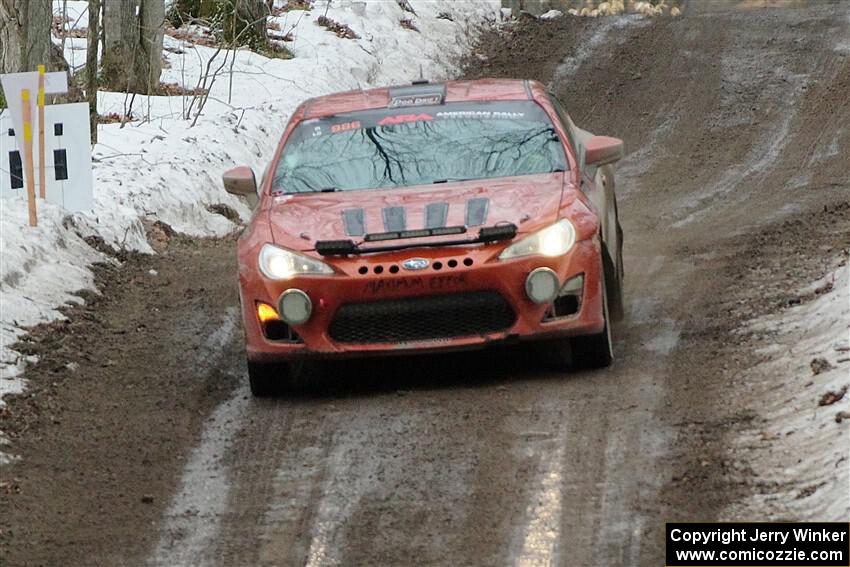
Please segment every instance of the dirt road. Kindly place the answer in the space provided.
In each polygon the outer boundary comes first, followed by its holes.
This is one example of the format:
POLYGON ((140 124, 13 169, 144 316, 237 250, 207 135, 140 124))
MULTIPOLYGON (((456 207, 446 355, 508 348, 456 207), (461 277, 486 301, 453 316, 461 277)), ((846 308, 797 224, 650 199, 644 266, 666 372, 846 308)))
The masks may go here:
POLYGON ((624 138, 629 154, 618 170, 618 191, 626 241, 627 315, 617 332, 616 362, 606 371, 552 374, 526 348, 426 358, 366 361, 321 367, 315 386, 301 399, 251 400, 246 387, 233 277, 233 241, 170 240, 158 257, 134 257, 98 269, 103 295, 69 311, 70 321, 34 330, 22 348, 42 358, 30 371, 30 394, 11 400, 0 421, 21 461, 1 469, 0 562, 4 565, 593 565, 662 565, 664 520, 710 520, 757 486, 741 462, 732 476, 724 450, 729 434, 752 418, 756 400, 746 398, 746 371, 759 359, 755 343, 730 340, 730 332, 755 313, 778 308, 786 295, 824 274, 829 258, 846 249, 850 209, 850 2, 810 2, 805 8, 730 10, 727 4, 695 1, 682 19, 572 19, 519 23, 507 37, 488 36, 467 64, 467 76, 529 77, 549 84, 583 128, 624 138))

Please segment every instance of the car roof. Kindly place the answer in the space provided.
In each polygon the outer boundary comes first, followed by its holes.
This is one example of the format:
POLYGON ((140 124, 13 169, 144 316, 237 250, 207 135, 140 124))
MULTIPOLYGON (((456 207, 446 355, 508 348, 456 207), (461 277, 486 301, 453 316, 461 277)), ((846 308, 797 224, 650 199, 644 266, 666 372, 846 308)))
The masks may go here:
POLYGON ((445 86, 445 95, 444 102, 517 100, 529 100, 534 98, 532 92, 539 92, 545 90, 541 84, 534 81, 515 79, 481 79, 479 80, 451 81, 443 83, 417 83, 411 86, 378 88, 366 90, 356 90, 331 94, 310 99, 303 104, 303 114, 300 118, 304 120, 348 112, 389 107, 391 90, 402 88, 406 94, 415 94, 418 89, 424 94, 434 92, 435 87, 445 86))

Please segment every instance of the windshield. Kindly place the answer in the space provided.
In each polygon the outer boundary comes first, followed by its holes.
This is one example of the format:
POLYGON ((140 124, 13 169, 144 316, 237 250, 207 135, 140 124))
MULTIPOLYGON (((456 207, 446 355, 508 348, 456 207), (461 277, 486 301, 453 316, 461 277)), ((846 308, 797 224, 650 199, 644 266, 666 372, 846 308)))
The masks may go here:
POLYGON ((275 192, 293 193, 399 187, 466 180, 528 175, 567 170, 567 164, 564 149, 550 120, 542 108, 530 101, 517 102, 459 103, 411 108, 370 110, 305 121, 297 127, 286 144, 275 172, 272 188, 275 192))

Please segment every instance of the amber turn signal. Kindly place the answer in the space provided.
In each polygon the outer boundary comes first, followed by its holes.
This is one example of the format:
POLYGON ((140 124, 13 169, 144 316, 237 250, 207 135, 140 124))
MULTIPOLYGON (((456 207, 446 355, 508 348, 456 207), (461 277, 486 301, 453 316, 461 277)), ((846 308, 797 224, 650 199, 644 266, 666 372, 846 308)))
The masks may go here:
POLYGON ((265 323, 269 321, 274 321, 280 319, 278 314, 276 310, 270 305, 261 302, 257 302, 257 316, 261 323, 265 323))

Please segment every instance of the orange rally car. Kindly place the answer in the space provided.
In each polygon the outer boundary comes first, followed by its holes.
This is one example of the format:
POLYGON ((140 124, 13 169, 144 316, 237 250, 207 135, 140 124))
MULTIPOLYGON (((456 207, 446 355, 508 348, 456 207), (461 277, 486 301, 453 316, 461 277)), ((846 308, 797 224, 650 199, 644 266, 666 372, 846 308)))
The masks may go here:
POLYGON ((287 385, 296 357, 404 354, 480 347, 510 341, 553 339, 549 348, 569 354, 575 366, 602 367, 612 362, 611 322, 622 314, 622 231, 618 220, 612 163, 624 156, 622 140, 593 135, 576 127, 558 100, 538 82, 518 80, 478 80, 434 84, 421 81, 412 85, 335 94, 307 100, 295 111, 258 186, 252 169, 240 166, 223 174, 226 191, 251 199, 256 211, 238 243, 239 284, 251 389, 254 395, 271 395, 287 385))

